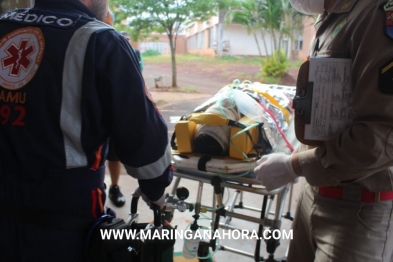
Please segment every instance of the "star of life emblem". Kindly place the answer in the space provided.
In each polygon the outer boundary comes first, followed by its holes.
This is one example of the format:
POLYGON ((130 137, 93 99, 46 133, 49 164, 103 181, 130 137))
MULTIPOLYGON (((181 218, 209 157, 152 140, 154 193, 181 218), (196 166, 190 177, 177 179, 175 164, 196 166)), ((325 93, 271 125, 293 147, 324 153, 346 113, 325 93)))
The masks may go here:
POLYGON ((34 76, 41 62, 44 50, 45 43, 43 35, 39 28, 31 27, 17 29, 0 39, 0 86, 10 90, 16 90, 26 85, 34 76))

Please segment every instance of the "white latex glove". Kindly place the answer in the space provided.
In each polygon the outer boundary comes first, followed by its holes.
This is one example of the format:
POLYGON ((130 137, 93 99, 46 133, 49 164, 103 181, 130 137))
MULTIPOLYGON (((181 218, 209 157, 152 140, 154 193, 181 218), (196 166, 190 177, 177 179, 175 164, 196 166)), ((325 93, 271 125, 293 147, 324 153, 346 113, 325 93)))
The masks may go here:
POLYGON ((161 211, 162 210, 165 204, 165 192, 159 199, 155 201, 151 201, 147 198, 145 194, 143 194, 139 186, 134 192, 132 195, 134 197, 142 197, 142 198, 146 203, 149 207, 151 204, 152 203, 160 207, 161 211))
POLYGON ((289 183, 293 181, 298 177, 293 170, 292 163, 292 155, 287 155, 280 153, 273 153, 264 156, 259 160, 257 161, 257 165, 254 170, 258 180, 265 186, 268 191, 276 189, 289 183))

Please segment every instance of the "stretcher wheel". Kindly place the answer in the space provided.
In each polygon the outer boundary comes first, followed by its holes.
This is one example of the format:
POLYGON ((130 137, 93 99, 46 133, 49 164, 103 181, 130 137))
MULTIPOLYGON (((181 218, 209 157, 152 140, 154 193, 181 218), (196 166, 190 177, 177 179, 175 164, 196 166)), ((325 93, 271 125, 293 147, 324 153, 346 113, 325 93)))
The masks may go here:
MULTIPOLYGON (((280 244, 279 240, 277 239, 275 239, 271 237, 272 238, 268 239, 265 240, 266 244, 266 249, 269 254, 274 254, 277 248, 280 244)), ((271 233, 268 234, 271 235, 271 233)))

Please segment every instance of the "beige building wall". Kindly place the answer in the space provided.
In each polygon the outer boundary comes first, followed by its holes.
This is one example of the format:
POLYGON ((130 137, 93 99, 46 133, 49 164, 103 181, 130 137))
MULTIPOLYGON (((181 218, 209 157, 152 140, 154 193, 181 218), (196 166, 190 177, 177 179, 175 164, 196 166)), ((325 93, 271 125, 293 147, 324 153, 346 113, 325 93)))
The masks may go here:
POLYGON ((202 49, 197 49, 189 50, 188 53, 191 54, 195 54, 208 57, 214 57, 216 56, 215 51, 214 49, 210 48, 206 48, 202 49))
MULTIPOLYGON (((151 36, 143 40, 138 43, 133 44, 134 48, 139 49, 141 53, 145 52, 145 51, 150 49, 159 51, 162 54, 170 54, 170 48, 168 36, 165 34, 152 34, 151 36)), ((186 45, 185 36, 183 35, 179 35, 177 36, 176 45, 176 53, 179 54, 184 54, 187 52, 186 49, 186 45)))
POLYGON ((210 34, 216 35, 217 33, 218 16, 212 16, 208 21, 204 22, 195 22, 190 25, 185 31, 186 45, 186 49, 187 53, 192 54, 198 54, 204 56, 210 57, 214 57, 216 54, 215 48, 217 43, 215 42, 216 38, 213 39, 210 34), (191 44, 190 37, 198 37, 197 43, 191 44))
MULTIPOLYGON (((258 48, 252 35, 248 35, 244 27, 236 24, 227 25, 224 27, 220 27, 218 15, 205 22, 195 22, 185 29, 185 35, 187 43, 187 52, 191 54, 198 54, 212 57, 217 55, 218 42, 221 36, 222 46, 222 54, 225 55, 259 56, 258 48)), ((295 44, 291 44, 291 40, 287 38, 287 54, 291 56, 293 59, 306 60, 310 52, 310 45, 315 33, 313 17, 306 17, 304 21, 304 30, 295 44), (290 50, 292 46, 296 50, 290 50), (301 46, 299 41, 302 41, 301 46)), ((265 56, 267 55, 262 43, 260 43, 262 55, 265 56)), ((271 41, 266 41, 268 51, 271 50, 271 41)), ((262 39, 262 36, 258 35, 258 39, 262 39)), ((264 36, 268 39, 270 37, 264 36)))
POLYGON ((311 47, 311 43, 315 35, 314 20, 315 22, 314 18, 310 17, 306 17, 304 20, 303 43, 303 49, 298 51, 298 59, 301 60, 306 60, 307 58, 310 54, 311 47))

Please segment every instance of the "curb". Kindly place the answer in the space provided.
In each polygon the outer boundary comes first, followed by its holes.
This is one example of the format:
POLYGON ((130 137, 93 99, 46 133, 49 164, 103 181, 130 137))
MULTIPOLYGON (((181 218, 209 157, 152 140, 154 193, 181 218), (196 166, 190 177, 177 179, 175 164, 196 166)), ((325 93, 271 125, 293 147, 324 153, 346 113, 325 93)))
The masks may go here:
POLYGON ((158 108, 159 107, 164 106, 170 104, 187 101, 187 100, 191 100, 203 98, 209 98, 213 95, 209 94, 196 93, 170 92, 158 92, 150 91, 151 94, 158 108))

